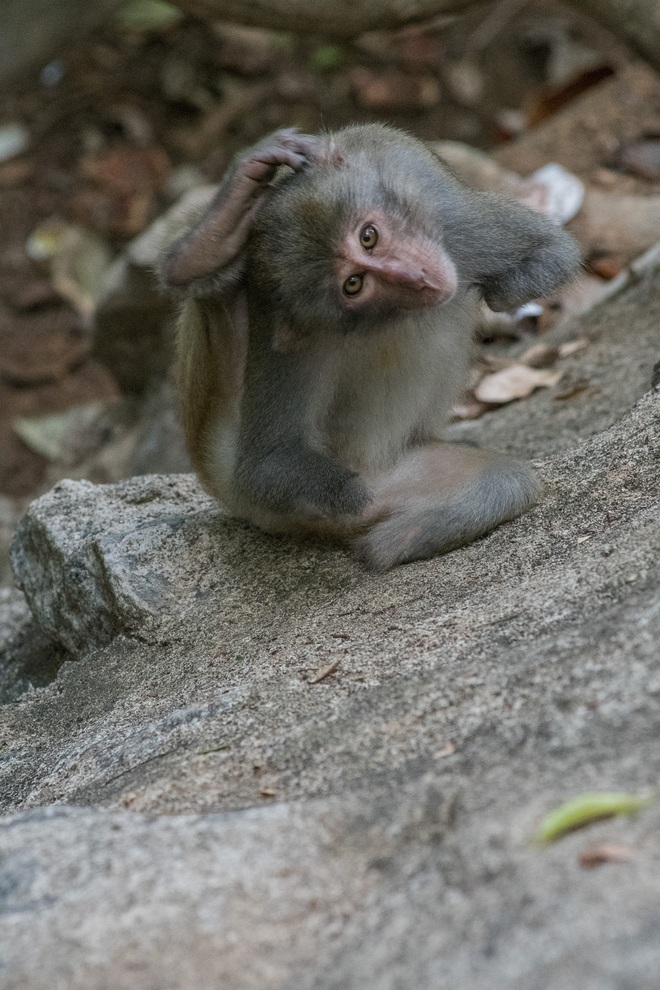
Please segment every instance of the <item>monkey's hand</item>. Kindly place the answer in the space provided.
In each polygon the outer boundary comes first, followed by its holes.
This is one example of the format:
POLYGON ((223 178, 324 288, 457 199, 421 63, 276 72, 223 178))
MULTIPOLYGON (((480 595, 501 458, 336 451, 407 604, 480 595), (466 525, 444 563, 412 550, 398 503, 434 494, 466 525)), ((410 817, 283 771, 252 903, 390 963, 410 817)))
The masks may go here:
POLYGON ((499 273, 484 282, 482 288, 486 303, 495 312, 512 311, 533 299, 544 297, 552 292, 572 275, 579 260, 578 249, 566 238, 566 244, 560 242, 560 251, 555 243, 548 244, 535 256, 522 260, 517 266, 499 273))
POLYGON ((315 137, 298 133, 295 129, 283 129, 267 137, 237 159, 229 171, 207 211, 189 233, 175 242, 164 263, 164 281, 171 287, 185 286, 195 281, 218 273, 232 264, 243 252, 258 206, 279 166, 287 166, 298 172, 313 160, 318 141, 315 137))
POLYGON ((278 449, 263 457, 245 459, 239 464, 238 479, 242 495, 251 501, 278 513, 295 516, 300 520, 360 515, 371 501, 371 495, 359 476, 325 455, 302 445, 284 449, 278 449))

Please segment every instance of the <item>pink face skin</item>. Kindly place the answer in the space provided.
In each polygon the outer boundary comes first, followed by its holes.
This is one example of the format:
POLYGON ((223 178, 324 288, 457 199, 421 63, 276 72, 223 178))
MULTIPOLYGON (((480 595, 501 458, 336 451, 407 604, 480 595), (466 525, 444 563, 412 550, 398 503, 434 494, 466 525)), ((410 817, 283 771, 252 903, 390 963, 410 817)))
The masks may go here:
POLYGON ((360 309, 374 303, 379 303, 399 309, 411 309, 426 308, 448 302, 457 290, 457 275, 455 266, 441 247, 422 237, 413 238, 404 231, 399 231, 387 217, 378 211, 370 211, 369 217, 362 219, 346 237, 340 247, 335 264, 341 303, 346 310, 360 309))

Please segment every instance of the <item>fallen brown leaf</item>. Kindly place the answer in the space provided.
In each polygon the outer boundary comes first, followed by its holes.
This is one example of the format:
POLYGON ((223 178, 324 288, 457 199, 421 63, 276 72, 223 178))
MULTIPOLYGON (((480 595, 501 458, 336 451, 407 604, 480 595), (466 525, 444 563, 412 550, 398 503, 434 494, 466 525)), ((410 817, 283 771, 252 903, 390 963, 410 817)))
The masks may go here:
POLYGON ((499 371, 504 369, 510 367, 513 362, 511 360, 483 351, 479 359, 480 363, 491 372, 499 371))
POLYGON ((464 401, 456 403, 452 409, 452 416, 454 420, 473 420, 479 418, 492 407, 487 404, 473 400, 471 402, 467 396, 464 401))
POLYGON ((477 400, 488 403, 502 404, 528 396, 536 389, 540 387, 551 387, 557 384, 564 372, 532 368, 524 364, 516 363, 507 368, 485 376, 474 390, 477 400))
POLYGON ((590 273, 608 281, 618 276, 625 267, 624 260, 615 256, 609 255, 590 259, 586 264, 586 268, 590 273))
POLYGON ((527 349, 518 359, 521 363, 533 368, 545 368, 555 363, 560 355, 560 348, 546 343, 538 343, 527 349))
POLYGON ((580 380, 569 385, 563 390, 554 396, 554 401, 567 401, 585 393, 591 394, 595 394, 600 391, 600 387, 592 384, 585 380, 580 380))
POLYGON ((562 358, 569 356, 587 347, 589 342, 586 338, 579 338, 572 341, 567 341, 559 346, 559 356, 562 358))
POLYGON ((583 851, 579 857, 579 863, 584 868, 592 868, 610 862, 626 862, 630 860, 634 857, 634 851, 632 847, 623 844, 607 843, 602 843, 583 851))
POLYGON ((579 70, 571 78, 556 85, 548 85, 543 87, 535 93, 532 99, 527 102, 526 111, 528 127, 534 127, 555 114, 561 109, 586 91, 614 74, 614 68, 606 62, 598 65, 579 70))
POLYGON ((315 684, 320 682, 337 670, 341 662, 341 658, 338 658, 330 664, 319 669, 313 677, 308 680, 308 684, 315 684))
POLYGON ((84 178, 92 182, 110 194, 129 196, 136 193, 151 194, 162 191, 166 186, 170 170, 169 158, 164 150, 157 146, 137 147, 130 145, 116 145, 97 157, 84 158, 80 164, 81 172, 84 178))

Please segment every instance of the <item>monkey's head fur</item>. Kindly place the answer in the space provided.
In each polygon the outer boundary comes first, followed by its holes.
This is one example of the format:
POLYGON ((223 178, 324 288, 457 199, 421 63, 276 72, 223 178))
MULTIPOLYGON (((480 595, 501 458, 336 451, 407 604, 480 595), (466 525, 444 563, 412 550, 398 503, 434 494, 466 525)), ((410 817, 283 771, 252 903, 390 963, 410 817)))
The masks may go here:
POLYGON ((494 309, 512 308, 555 288, 569 276, 580 258, 572 238, 524 206, 491 194, 468 190, 426 146, 408 134, 383 125, 356 125, 320 138, 308 165, 297 173, 280 174, 255 221, 249 244, 249 262, 282 312, 290 313, 296 335, 324 332, 353 333, 384 327, 403 310, 443 306, 458 289, 479 292, 494 309), (527 266, 519 280, 509 261, 521 243, 528 244, 530 258, 540 252, 543 262, 536 271, 527 266))
POLYGON ((454 198, 461 196, 462 188, 429 150, 406 134, 382 125, 359 125, 320 138, 313 158, 303 170, 279 175, 254 224, 249 245, 250 264, 283 310, 292 314, 300 333, 331 331, 354 332, 384 324, 403 309, 424 308, 445 303, 456 292, 457 272, 444 247, 440 219, 429 205, 438 195, 432 191, 441 182, 448 211, 454 198))

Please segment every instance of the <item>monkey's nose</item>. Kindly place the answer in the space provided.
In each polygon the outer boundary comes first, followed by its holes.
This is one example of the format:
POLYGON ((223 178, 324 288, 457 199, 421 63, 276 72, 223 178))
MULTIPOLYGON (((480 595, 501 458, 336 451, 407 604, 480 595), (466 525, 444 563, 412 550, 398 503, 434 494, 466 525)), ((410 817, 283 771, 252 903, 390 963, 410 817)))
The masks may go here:
POLYGON ((440 291, 446 288, 438 277, 432 275, 416 265, 397 260, 381 259, 375 260, 367 267, 372 269, 374 273, 385 281, 395 285, 404 286, 410 289, 419 290, 428 289, 440 291))

